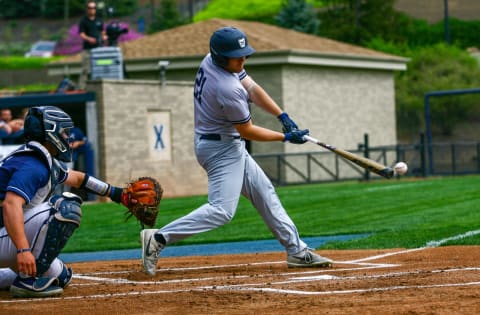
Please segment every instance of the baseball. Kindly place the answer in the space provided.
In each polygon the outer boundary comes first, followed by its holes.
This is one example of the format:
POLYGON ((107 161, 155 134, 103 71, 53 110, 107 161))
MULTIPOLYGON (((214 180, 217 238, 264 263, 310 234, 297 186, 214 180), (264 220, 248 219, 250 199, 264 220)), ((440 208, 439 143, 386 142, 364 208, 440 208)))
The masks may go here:
POLYGON ((408 168, 407 164, 404 162, 399 162, 395 164, 394 169, 395 173, 399 175, 403 175, 407 172, 408 168))

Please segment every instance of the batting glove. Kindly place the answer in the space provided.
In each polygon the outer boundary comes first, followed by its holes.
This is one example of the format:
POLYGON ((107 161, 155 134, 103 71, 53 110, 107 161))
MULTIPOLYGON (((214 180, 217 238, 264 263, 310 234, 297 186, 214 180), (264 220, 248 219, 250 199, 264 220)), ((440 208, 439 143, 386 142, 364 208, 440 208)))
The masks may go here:
POLYGON ((304 136, 309 134, 309 130, 308 129, 302 130, 297 130, 299 129, 289 132, 285 133, 285 137, 284 141, 288 141, 295 144, 302 144, 308 141, 303 138, 304 136))
POLYGON ((298 127, 294 121, 289 117, 287 113, 284 112, 277 117, 282 124, 283 125, 283 129, 282 127, 284 133, 290 132, 298 129, 298 127))

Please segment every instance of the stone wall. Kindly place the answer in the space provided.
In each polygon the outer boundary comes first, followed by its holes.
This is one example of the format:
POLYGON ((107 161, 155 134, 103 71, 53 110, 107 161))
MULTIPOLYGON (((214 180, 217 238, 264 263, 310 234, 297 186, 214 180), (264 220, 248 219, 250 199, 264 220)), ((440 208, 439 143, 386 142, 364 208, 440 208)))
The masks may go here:
POLYGON ((158 81, 139 81, 127 80, 121 81, 103 80, 89 82, 88 89, 96 92, 97 98, 98 138, 98 170, 99 177, 115 185, 122 185, 132 178, 149 175, 158 178, 165 190, 165 196, 176 196, 206 194, 207 190, 207 183, 205 173, 196 160, 193 150, 193 122, 192 85, 180 82, 161 86, 158 81))

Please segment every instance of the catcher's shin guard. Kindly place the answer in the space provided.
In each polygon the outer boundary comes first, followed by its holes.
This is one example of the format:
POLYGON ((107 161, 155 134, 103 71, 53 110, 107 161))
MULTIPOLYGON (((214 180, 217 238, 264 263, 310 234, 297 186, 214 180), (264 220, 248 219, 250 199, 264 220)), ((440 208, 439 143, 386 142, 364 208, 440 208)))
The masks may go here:
POLYGON ((70 193, 64 193, 61 195, 55 195, 48 200, 52 208, 51 210, 53 214, 47 223, 42 229, 40 233, 46 233, 44 245, 36 260, 37 271, 37 275, 41 276, 45 272, 49 269, 51 263, 59 254, 64 247, 76 228, 79 227, 82 214, 80 206, 82 202, 81 198, 74 194, 70 193))

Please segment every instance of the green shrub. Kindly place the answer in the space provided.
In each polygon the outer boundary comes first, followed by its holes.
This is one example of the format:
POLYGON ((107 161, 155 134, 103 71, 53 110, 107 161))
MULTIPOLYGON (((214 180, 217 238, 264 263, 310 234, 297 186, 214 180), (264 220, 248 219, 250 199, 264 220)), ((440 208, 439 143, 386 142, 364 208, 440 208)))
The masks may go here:
POLYGON ((392 41, 385 41, 383 38, 375 37, 365 44, 366 47, 375 50, 399 56, 407 57, 412 55, 412 48, 406 43, 395 43, 392 41))
POLYGON ((15 86, 1 87, 0 85, 0 91, 2 88, 10 91, 14 91, 26 93, 24 92, 43 92, 47 93, 48 92, 53 91, 57 88, 58 84, 45 84, 37 83, 39 84, 35 84, 21 85, 15 86))
POLYGON ((180 14, 177 8, 175 0, 162 0, 160 7, 156 10, 154 18, 148 29, 148 32, 151 33, 164 30, 169 29, 185 24, 187 21, 180 14))
MULTIPOLYGON (((421 48, 414 50, 406 72, 398 73, 396 77, 396 98, 398 127, 404 130, 408 130, 414 135, 418 135, 420 131, 424 130, 424 96, 426 92, 459 89, 479 88, 480 84, 480 68, 476 59, 467 52, 457 47, 441 43, 435 45, 421 48)), ((472 112, 476 103, 475 96, 465 96, 463 97, 448 97, 436 98, 431 107, 431 121, 441 135, 450 135, 456 125, 465 120, 472 112)))
POLYGON ((0 69, 31 69, 42 68, 51 61, 60 59, 62 57, 54 57, 48 58, 34 57, 26 58, 24 57, 11 56, 5 57, 0 58, 0 69))
POLYGON ((312 5, 307 3, 306 0, 283 0, 282 8, 278 15, 275 16, 275 20, 278 25, 282 27, 306 33, 315 34, 317 33, 319 24, 319 20, 317 19, 316 14, 312 5))
MULTIPOLYGON (((31 44, 27 42, 0 42, 0 56, 23 56, 30 48, 31 44)), ((1 57, 0 59, 2 59, 5 57, 1 57)))
POLYGON ((268 23, 272 23, 274 19, 273 17, 278 14, 282 6, 282 0, 271 0, 267 1, 259 0, 211 0, 205 8, 205 9, 197 13, 194 17, 194 22, 206 20, 213 18, 220 18, 238 20, 249 20, 262 21, 268 23))

